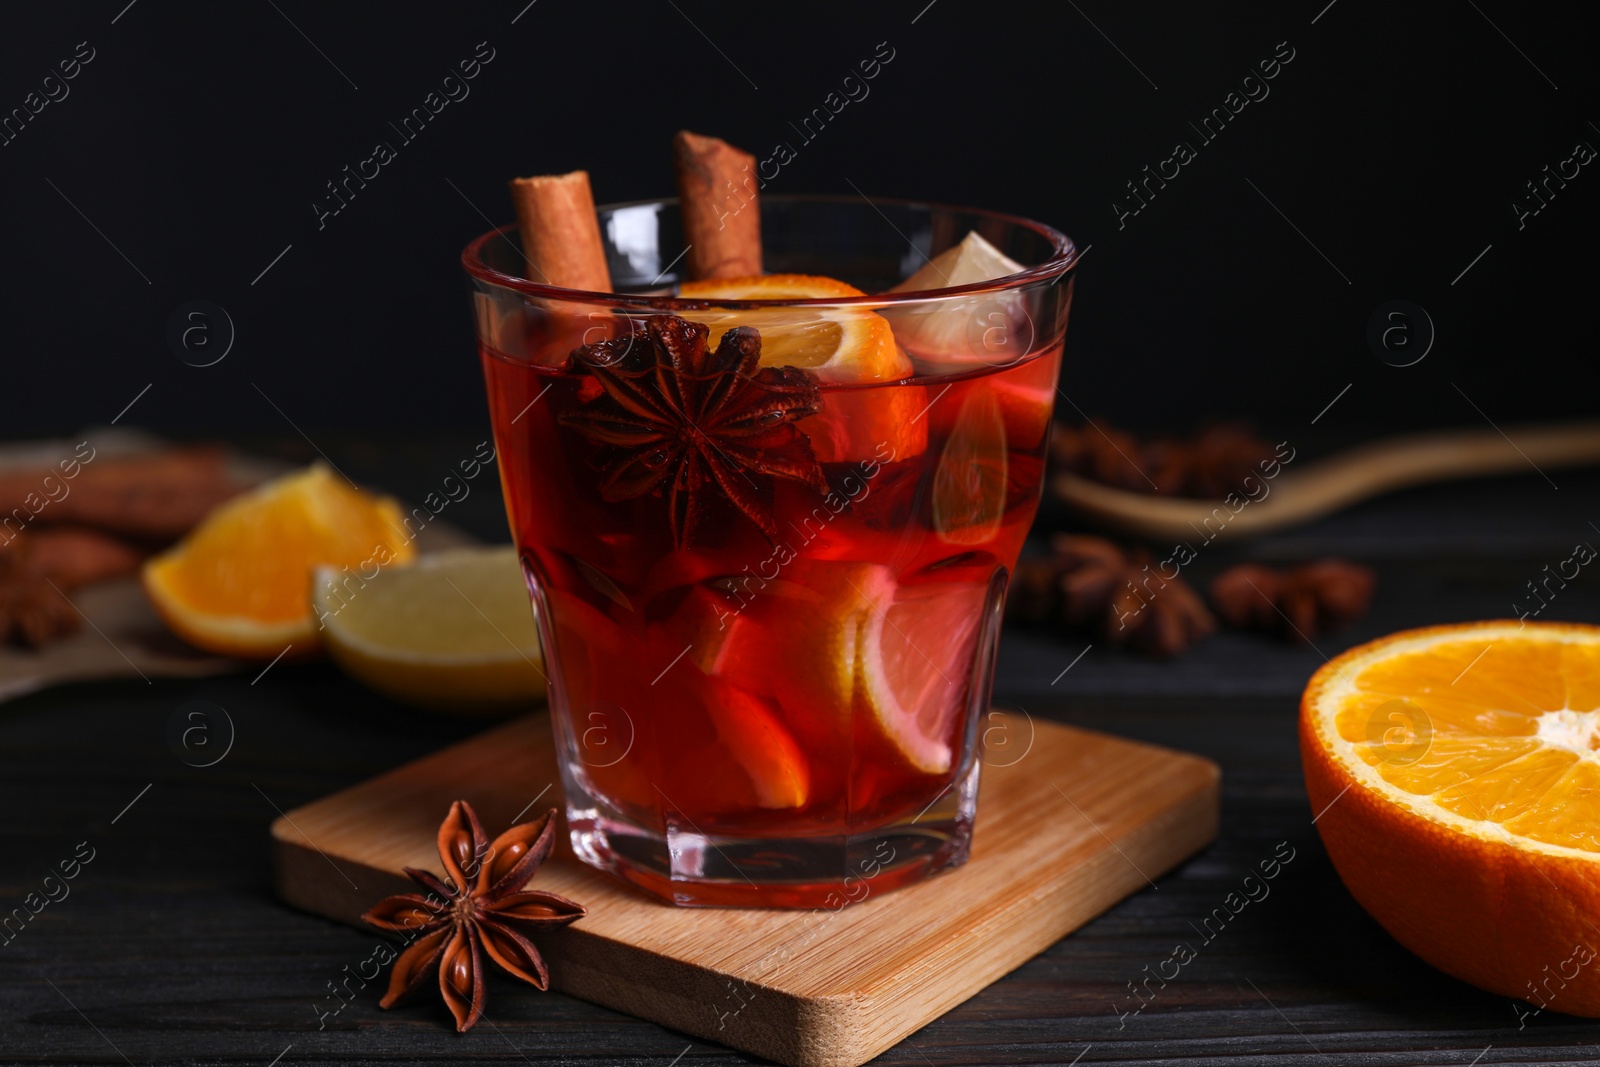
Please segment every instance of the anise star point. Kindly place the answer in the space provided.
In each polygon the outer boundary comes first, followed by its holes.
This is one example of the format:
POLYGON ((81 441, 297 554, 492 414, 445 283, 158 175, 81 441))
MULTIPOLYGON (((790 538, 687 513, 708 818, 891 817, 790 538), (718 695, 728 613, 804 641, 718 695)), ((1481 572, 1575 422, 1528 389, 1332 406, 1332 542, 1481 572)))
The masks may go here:
POLYGON ((395 895, 380 902, 361 917, 378 929, 412 935, 412 942, 393 964, 389 986, 379 1006, 387 1009, 418 995, 436 972, 440 992, 455 1019, 458 1032, 469 1030, 482 1015, 485 1001, 484 955, 510 974, 542 990, 548 989, 549 971, 529 936, 534 931, 568 924, 586 915, 585 908, 557 894, 523 889, 554 848, 555 808, 537 820, 512 827, 490 842, 469 803, 456 800, 440 828, 437 847, 446 878, 409 866, 404 872, 427 893, 395 895))
POLYGON ((723 333, 714 351, 709 345, 709 326, 669 314, 646 318, 642 330, 578 349, 575 362, 601 384, 602 394, 560 417, 560 423, 574 428, 602 446, 595 457, 601 498, 613 503, 653 493, 666 495, 674 544, 681 549, 693 542, 710 495, 720 495, 771 539, 778 535, 772 504, 774 477, 799 482, 825 494, 828 488, 807 436, 793 424, 821 410, 821 390, 814 376, 798 367, 760 367, 761 334, 751 327, 735 327, 723 333))

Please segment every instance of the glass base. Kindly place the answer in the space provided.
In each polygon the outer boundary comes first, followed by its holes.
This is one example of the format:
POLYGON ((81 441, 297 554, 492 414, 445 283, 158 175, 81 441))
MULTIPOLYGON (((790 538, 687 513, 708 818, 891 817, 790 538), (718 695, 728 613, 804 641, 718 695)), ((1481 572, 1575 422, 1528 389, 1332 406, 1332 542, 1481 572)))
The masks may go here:
POLYGON ((669 816, 667 832, 638 826, 568 785, 567 815, 573 849, 580 859, 674 905, 838 909, 962 864, 968 858, 981 763, 974 758, 968 770, 924 811, 872 829, 825 837, 748 838, 700 834, 686 822, 677 826, 669 816))

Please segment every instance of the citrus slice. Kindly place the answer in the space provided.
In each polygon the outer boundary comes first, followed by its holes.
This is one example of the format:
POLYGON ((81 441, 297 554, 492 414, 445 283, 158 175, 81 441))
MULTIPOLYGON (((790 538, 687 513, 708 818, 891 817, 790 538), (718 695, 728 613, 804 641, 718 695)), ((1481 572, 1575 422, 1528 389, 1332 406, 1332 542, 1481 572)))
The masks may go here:
MULTIPOLYGON (((1019 291, 1002 291, 897 303, 885 307, 883 313, 890 321, 897 337, 920 366, 933 373, 950 373, 982 366, 1004 366, 1018 361, 1028 354, 1033 342, 1033 325, 1024 296, 1019 291)), ((1024 266, 1006 256, 974 230, 970 231, 962 241, 940 253, 889 292, 919 292, 996 281, 1025 270, 1024 266)))
POLYGON ((913 292, 960 286, 999 279, 1025 270, 1024 266, 1006 255, 976 231, 969 231, 962 241, 935 256, 903 281, 892 288, 890 292, 913 292))
MULTIPOLYGON (((761 365, 799 367, 815 373, 821 381, 842 383, 897 382, 913 376, 913 364, 897 344, 888 321, 872 311, 853 308, 778 307, 747 310, 719 309, 683 312, 684 317, 710 325, 713 348, 727 329, 745 325, 761 331, 761 365)), ((905 384, 868 390, 829 390, 821 412, 796 424, 808 437, 819 463, 911 458, 927 449, 928 422, 920 417, 927 406, 926 390, 920 385, 905 384)), ((679 295, 694 300, 749 300, 822 299, 863 295, 861 290, 835 279, 812 275, 782 274, 683 283, 679 295)))
POLYGON ((716 727, 716 744, 696 761, 708 772, 703 783, 708 791, 703 802, 709 811, 732 800, 736 808, 750 803, 762 809, 786 810, 804 807, 809 795, 809 776, 805 755, 783 723, 774 704, 738 687, 719 684, 698 674, 689 688, 700 695, 700 704, 716 727), (732 780, 719 770, 723 767, 739 768, 748 777, 754 795, 746 799, 732 780))
POLYGON ((722 607, 714 634, 710 623, 702 628, 706 647, 715 649, 704 662, 714 675, 774 697, 803 748, 812 752, 842 751, 852 742, 854 716, 862 716, 869 735, 886 744, 888 751, 924 774, 948 773, 954 757, 950 742, 965 703, 987 587, 984 583, 922 583, 900 587, 888 567, 862 562, 796 560, 764 589, 748 585, 733 613, 722 607))
POLYGON ((845 282, 825 276, 786 273, 683 282, 679 287, 680 294, 684 299, 775 300, 825 299, 861 296, 863 291, 845 282))
POLYGON ((946 544, 973 545, 990 542, 1000 530, 1008 494, 1008 461, 1006 425, 1000 401, 994 391, 980 387, 965 390, 961 408, 956 416, 934 477, 931 504, 935 534, 946 544))
POLYGON ((546 680, 528 592, 514 546, 457 549, 428 556, 409 566, 388 568, 369 581, 330 565, 316 568, 312 579, 312 603, 321 635, 332 658, 351 675, 376 690, 401 701, 435 709, 480 713, 507 711, 533 703, 544 696, 546 680))
POLYGON ((144 589, 159 615, 176 634, 197 647, 232 657, 270 659, 284 653, 294 657, 311 654, 320 644, 307 596, 312 568, 325 564, 372 576, 384 565, 411 560, 415 551, 394 500, 361 492, 320 462, 303 471, 279 478, 221 505, 175 547, 145 563, 142 573, 144 589))
POLYGON ((1486 622, 1403 632, 1351 650, 1317 671, 1303 697, 1300 731, 1308 794, 1322 840, 1351 894, 1402 944, 1441 970, 1502 995, 1527 999, 1531 992, 1560 1012, 1600 1016, 1600 969, 1572 959, 1575 947, 1600 940, 1591 916, 1600 911, 1600 627, 1549 623, 1486 622), (1540 984, 1553 969, 1561 969, 1561 983, 1545 991, 1540 984))
POLYGON ((835 751, 850 742, 852 703, 858 664, 857 641, 875 596, 893 598, 894 582, 891 571, 877 564, 793 558, 772 581, 740 575, 724 584, 725 591, 710 592, 698 613, 699 624, 685 635, 702 652, 700 662, 708 674, 776 700, 806 751, 835 751))
POLYGON ((857 639, 859 691, 877 727, 914 768, 928 774, 947 774, 954 757, 950 742, 967 703, 968 690, 976 674, 974 663, 979 633, 985 619, 984 607, 988 585, 969 583, 930 583, 901 586, 892 597, 872 602, 857 639))
POLYGON ((729 609, 736 603, 708 586, 691 583, 657 593, 644 615, 629 611, 620 623, 579 597, 546 587, 552 636, 567 700, 556 701, 557 713, 567 716, 585 774, 602 787, 650 801, 662 795, 693 810, 734 814, 754 808, 789 810, 805 806, 810 794, 806 757, 782 721, 775 701, 712 670, 728 627, 742 625, 729 609), (652 748, 634 749, 635 736, 665 738, 652 748), (672 769, 653 779, 649 768, 658 760, 670 761, 672 769))
MULTIPOLYGON (((681 312, 683 317, 707 324, 711 329, 710 344, 714 349, 724 331, 738 325, 760 330, 762 366, 795 366, 812 372, 825 382, 894 381, 910 377, 914 371, 909 359, 898 347, 887 319, 869 310, 854 308, 797 307, 747 309, 712 309, 681 312)), ((863 296, 862 291, 843 282, 820 276, 782 274, 683 283, 678 291, 681 298, 697 300, 772 300, 817 299, 863 296)))

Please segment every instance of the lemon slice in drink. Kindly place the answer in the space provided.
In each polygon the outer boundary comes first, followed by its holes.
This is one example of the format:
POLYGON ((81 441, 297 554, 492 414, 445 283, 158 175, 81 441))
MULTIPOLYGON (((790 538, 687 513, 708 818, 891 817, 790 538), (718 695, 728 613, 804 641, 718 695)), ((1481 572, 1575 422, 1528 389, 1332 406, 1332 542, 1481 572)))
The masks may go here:
POLYGON ((891 288, 889 292, 914 292, 961 286, 1003 278, 1026 270, 1023 265, 1007 256, 976 231, 969 231, 962 241, 938 254, 905 280, 891 288))
POLYGON ((330 655, 347 672, 374 689, 400 701, 434 709, 483 714, 514 710, 540 700, 546 691, 544 669, 530 601, 514 546, 452 550, 428 556, 408 567, 388 568, 367 581, 352 571, 320 566, 313 575, 312 609, 330 655))
MULTIPOLYGON (((999 291, 886 306, 884 311, 901 343, 926 370, 938 372, 962 371, 983 366, 1005 366, 1024 357, 1034 338, 1025 298, 1018 292, 999 291)), ((960 243, 946 249, 889 291, 895 293, 934 290, 999 280, 1027 269, 972 230, 960 243)))

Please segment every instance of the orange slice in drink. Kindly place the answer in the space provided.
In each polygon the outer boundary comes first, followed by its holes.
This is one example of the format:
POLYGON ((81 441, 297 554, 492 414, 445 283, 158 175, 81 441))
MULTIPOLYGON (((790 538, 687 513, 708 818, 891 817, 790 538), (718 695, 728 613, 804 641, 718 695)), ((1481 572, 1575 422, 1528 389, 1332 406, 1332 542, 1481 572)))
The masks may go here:
MULTIPOLYGON (((716 728, 717 745, 726 761, 747 774, 753 791, 753 806, 775 810, 800 808, 807 803, 810 779, 804 754, 781 720, 775 705, 742 689, 701 678, 696 680, 703 706, 716 728)), ((730 791, 727 781, 707 781, 718 799, 741 799, 737 790, 730 791)))
POLYGON ((809 796, 809 775, 804 754, 782 720, 773 698, 717 671, 733 635, 743 635, 750 622, 736 614, 738 601, 706 586, 697 584, 682 588, 683 598, 665 619, 647 625, 641 665, 625 668, 617 660, 632 650, 617 647, 606 668, 614 673, 638 672, 642 679, 635 705, 660 715, 664 703, 687 702, 674 710, 680 714, 705 715, 716 739, 696 757, 704 762, 703 801, 710 809, 722 806, 791 809, 804 806, 809 796), (749 790, 738 780, 740 770, 748 778, 749 790), (735 771, 731 776, 719 770, 725 766, 735 771), (655 682, 648 680, 659 669, 655 682))
MULTIPOLYGON (((747 310, 715 309, 682 312, 683 317, 711 326, 710 344, 714 349, 724 331, 737 325, 759 329, 762 339, 761 364, 767 366, 794 366, 813 372, 823 381, 838 382, 894 381, 910 377, 913 371, 909 358, 898 348, 888 321, 870 310, 854 308, 777 307, 747 310)), ((783 274, 689 282, 680 285, 679 296, 696 300, 773 300, 854 297, 864 295, 860 289, 830 278, 809 275, 783 274)))
POLYGON ((270 660, 289 647, 291 656, 306 655, 320 646, 309 596, 312 570, 321 564, 371 579, 382 565, 410 560, 416 552, 402 525, 400 509, 393 499, 375 497, 353 487, 320 462, 306 470, 277 479, 220 506, 177 546, 145 563, 142 575, 145 592, 167 625, 188 643, 223 655, 270 660))
POLYGON ((731 583, 729 596, 715 592, 716 612, 700 625, 694 647, 705 650, 701 662, 709 674, 777 700, 801 744, 809 750, 830 751, 849 743, 852 700, 855 685, 858 635, 873 595, 893 594, 893 577, 887 569, 876 564, 793 559, 771 581, 741 577, 731 583))
MULTIPOLYGON (((776 307, 749 310, 717 309, 682 312, 684 317, 710 325, 713 348, 727 329, 745 325, 761 331, 761 365, 798 367, 816 374, 821 381, 831 383, 886 383, 911 378, 915 368, 896 342, 888 320, 870 310, 853 308, 776 307)), ((821 413, 799 423, 820 462, 858 462, 887 456, 903 459, 925 451, 928 437, 927 421, 920 417, 927 403, 923 386, 897 385, 865 390, 829 390, 821 413)), ((679 289, 681 297, 699 300, 823 299, 864 295, 860 289, 827 277, 791 274, 686 282, 679 289)))
POLYGON ((858 636, 857 691, 878 730, 914 768, 929 775, 949 772, 954 754, 950 744, 957 722, 966 709, 967 697, 975 673, 974 663, 988 585, 965 583, 933 583, 901 586, 889 597, 879 595, 864 616, 858 636))
POLYGON ((972 673, 986 584, 934 583, 900 586, 889 569, 873 563, 797 560, 766 588, 752 591, 736 616, 725 618, 711 669, 732 681, 772 693, 803 747, 819 751, 840 750, 851 742, 853 716, 863 716, 869 735, 884 743, 888 752, 924 774, 943 774, 951 769, 953 725, 962 713, 972 673))
POLYGON ((1312 812, 1331 858, 1352 895, 1401 943, 1439 969, 1504 996, 1539 1000, 1562 1012, 1600 1016, 1600 966, 1591 965, 1600 942, 1592 916, 1600 912, 1600 627, 1549 623, 1488 622, 1403 632, 1349 651, 1317 671, 1304 695, 1300 722, 1301 748, 1312 812))

